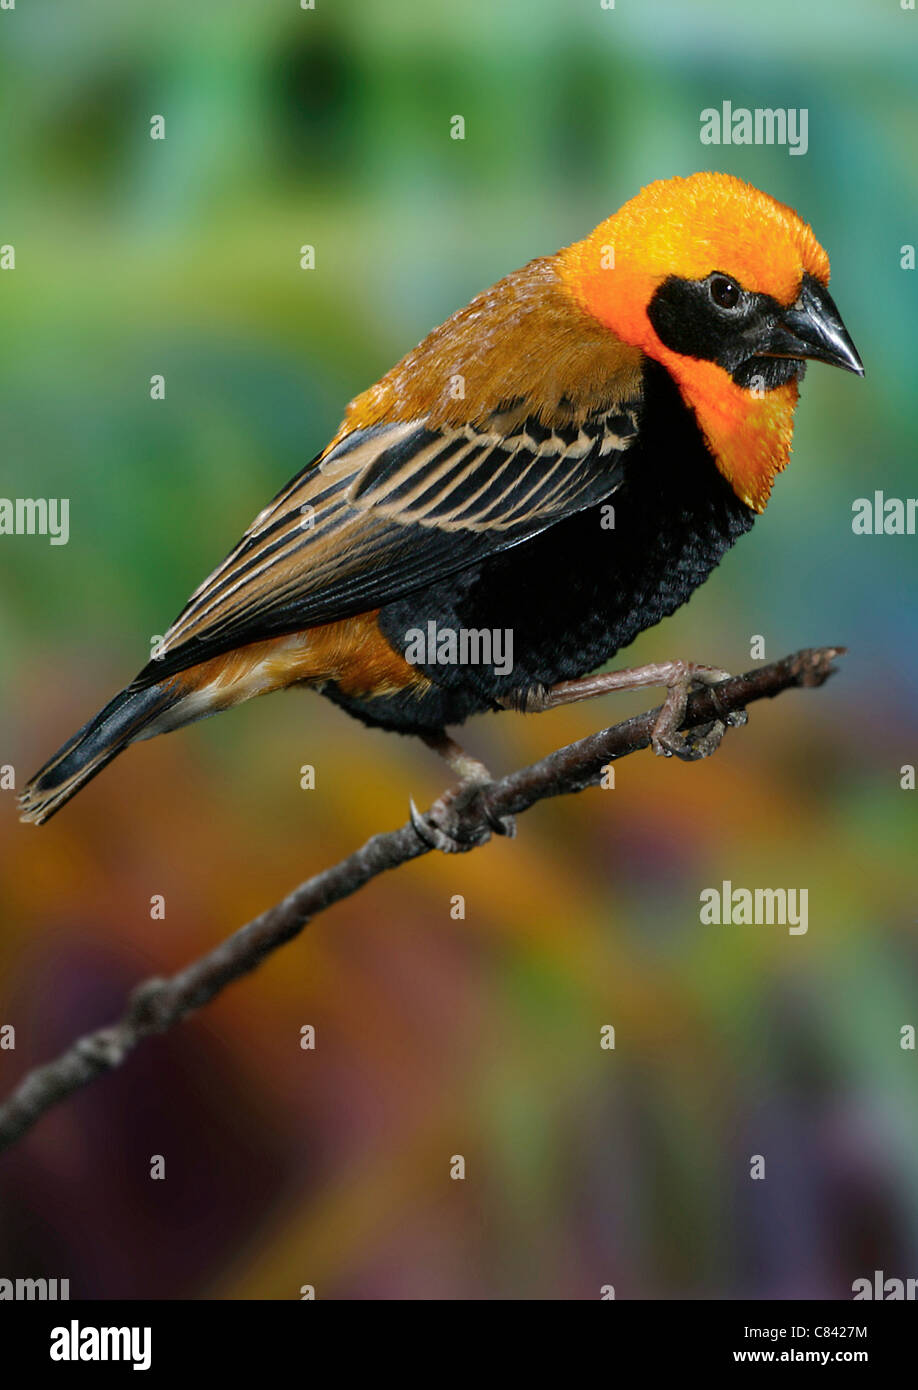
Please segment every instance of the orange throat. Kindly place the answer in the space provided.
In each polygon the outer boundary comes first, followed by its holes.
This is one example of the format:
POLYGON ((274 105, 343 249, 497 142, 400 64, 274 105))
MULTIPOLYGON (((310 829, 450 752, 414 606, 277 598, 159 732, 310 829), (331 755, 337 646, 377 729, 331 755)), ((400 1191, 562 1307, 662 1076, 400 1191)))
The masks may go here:
POLYGON ((798 386, 795 381, 758 394, 735 384, 726 371, 715 363, 680 356, 663 349, 655 354, 676 382, 685 403, 693 412, 717 467, 741 501, 760 514, 766 508, 776 475, 787 466, 791 448, 794 412, 798 398, 798 386))
POLYGON ((590 263, 593 254, 588 242, 575 245, 562 254, 562 273, 583 305, 621 340, 636 346, 670 373, 686 405, 693 413, 716 466, 742 502, 757 512, 765 510, 776 476, 788 465, 799 386, 794 382, 759 393, 736 384, 726 370, 713 361, 681 355, 664 346, 651 325, 645 310, 661 277, 621 268, 613 272, 596 272, 590 263))

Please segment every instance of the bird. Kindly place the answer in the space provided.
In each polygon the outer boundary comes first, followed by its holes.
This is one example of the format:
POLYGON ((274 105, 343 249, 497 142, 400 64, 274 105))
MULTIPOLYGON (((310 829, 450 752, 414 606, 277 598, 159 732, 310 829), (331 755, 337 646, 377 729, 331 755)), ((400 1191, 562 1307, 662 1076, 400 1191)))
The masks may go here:
MULTIPOLYGON (((763 511, 789 458, 799 386, 810 359, 864 375, 860 357, 828 290, 829 258, 810 227, 794 210, 735 176, 704 172, 651 182, 584 238, 507 275, 453 314, 348 406, 335 436, 260 512, 231 552, 196 589, 137 676, 35 774, 19 798, 22 821, 43 824, 127 746, 284 687, 312 687, 369 726, 419 737, 444 758, 460 780, 423 817, 411 806, 417 832, 444 851, 463 848, 450 828, 450 813, 483 794, 491 774, 446 731, 479 713, 509 709, 534 713, 610 691, 655 686, 667 689, 651 740, 656 753, 691 758, 714 750, 728 721, 717 721, 700 741, 679 732, 690 690, 725 679, 721 668, 682 659, 615 671, 598 670, 634 639, 684 604, 763 511), (437 639, 442 634, 475 634, 462 661, 437 639), (508 634, 513 660, 499 660, 484 637, 508 634)), ((493 830, 512 834, 513 823, 488 815, 493 830)))

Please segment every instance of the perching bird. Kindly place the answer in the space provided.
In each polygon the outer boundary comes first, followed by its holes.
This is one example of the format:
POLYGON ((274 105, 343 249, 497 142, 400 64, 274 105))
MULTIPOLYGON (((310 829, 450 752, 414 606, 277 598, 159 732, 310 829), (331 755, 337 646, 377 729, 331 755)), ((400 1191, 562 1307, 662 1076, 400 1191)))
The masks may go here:
MULTIPOLYGON (((142 672, 37 773, 21 796, 22 820, 43 823, 128 744, 181 726, 260 694, 297 684, 313 686, 368 724, 420 736, 445 755, 473 791, 488 773, 446 736, 445 727, 502 707, 537 711, 613 689, 665 684, 668 694, 653 737, 657 752, 692 754, 678 733, 691 683, 719 681, 726 672, 682 661, 582 678, 687 600, 766 505, 776 476, 788 463, 798 386, 810 358, 863 374, 862 363, 827 290, 829 258, 797 213, 734 177, 704 173, 652 183, 581 241, 512 273, 459 310, 349 406, 335 438, 258 516, 235 548, 191 597, 142 672), (440 662, 436 642, 417 659, 417 633, 510 633, 513 661, 440 662)), ((434 818, 417 826, 450 849, 434 818)))

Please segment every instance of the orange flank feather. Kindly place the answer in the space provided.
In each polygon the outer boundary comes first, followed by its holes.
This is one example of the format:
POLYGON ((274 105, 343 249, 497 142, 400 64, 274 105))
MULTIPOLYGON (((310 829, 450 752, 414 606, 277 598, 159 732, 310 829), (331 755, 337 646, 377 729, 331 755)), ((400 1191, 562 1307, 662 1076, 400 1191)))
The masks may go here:
POLYGON ((359 698, 382 697, 413 688, 420 696, 430 685, 430 680, 392 648, 378 628, 377 610, 336 622, 316 626, 305 631, 253 643, 209 659, 168 679, 162 686, 181 697, 158 726, 151 727, 148 737, 189 720, 190 707, 200 704, 192 718, 223 710, 250 698, 298 684, 319 686, 333 680, 343 695, 359 698))

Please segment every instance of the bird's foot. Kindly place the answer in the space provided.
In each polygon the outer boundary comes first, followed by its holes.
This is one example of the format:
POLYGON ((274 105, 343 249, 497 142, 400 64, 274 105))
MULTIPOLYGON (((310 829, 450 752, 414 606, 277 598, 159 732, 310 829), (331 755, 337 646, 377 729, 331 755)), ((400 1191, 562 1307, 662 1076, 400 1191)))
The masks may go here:
POLYGON ((500 817, 489 808, 487 796, 494 780, 485 764, 469 754, 442 730, 421 735, 424 742, 444 759, 461 780, 456 785, 448 789, 435 801, 426 817, 421 816, 414 803, 410 802, 411 820, 417 834, 427 844, 446 853, 465 852, 487 842, 493 832, 511 838, 516 834, 515 818, 500 817))
POLYGON ((684 761, 695 761, 709 756, 717 750, 728 727, 739 727, 746 723, 747 715, 744 710, 730 712, 720 719, 682 731, 689 695, 693 689, 711 687, 729 678, 730 673, 721 669, 683 661, 668 663, 671 675, 667 683, 667 696, 653 729, 651 741, 655 753, 660 756, 675 756, 684 761))
POLYGON ((723 717, 681 733, 689 696, 693 688, 711 687, 729 678, 730 672, 698 663, 676 660, 612 672, 598 673, 527 693, 523 703, 526 709, 539 711, 617 691, 663 686, 667 688, 667 697, 653 728, 651 741, 654 751, 661 756, 675 756, 688 762, 706 757, 717 749, 728 726, 739 726, 746 722, 746 711, 725 712, 723 717))
POLYGON ((422 816, 412 799, 410 803, 410 817, 416 833, 426 844, 445 853, 457 853, 466 852, 488 842, 492 832, 511 838, 516 834, 515 817, 499 817, 488 805, 487 796, 492 781, 469 778, 448 789, 434 802, 426 816, 422 816))

